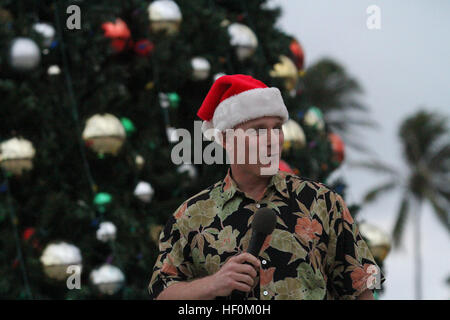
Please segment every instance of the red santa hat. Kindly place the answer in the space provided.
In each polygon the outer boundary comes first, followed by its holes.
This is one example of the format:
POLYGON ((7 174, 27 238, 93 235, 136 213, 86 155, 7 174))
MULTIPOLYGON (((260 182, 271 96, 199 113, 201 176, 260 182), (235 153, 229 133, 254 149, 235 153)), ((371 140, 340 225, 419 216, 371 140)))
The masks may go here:
POLYGON ((279 116, 285 122, 289 117, 287 109, 284 103, 279 89, 275 87, 268 87, 262 82, 250 76, 241 74, 225 75, 217 79, 213 84, 197 113, 198 116, 203 120, 202 131, 206 138, 210 140, 214 137, 217 137, 217 133, 230 129, 241 123, 264 116, 279 116))

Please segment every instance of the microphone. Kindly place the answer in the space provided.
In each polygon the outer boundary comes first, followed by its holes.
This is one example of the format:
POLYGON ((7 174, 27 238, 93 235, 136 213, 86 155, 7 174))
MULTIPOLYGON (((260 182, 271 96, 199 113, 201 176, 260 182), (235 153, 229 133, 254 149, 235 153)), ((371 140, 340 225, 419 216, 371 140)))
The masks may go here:
MULTIPOLYGON (((255 213, 253 221, 251 226, 252 230, 252 233, 247 252, 251 254, 256 257, 258 257, 263 244, 267 236, 271 234, 275 228, 276 224, 276 215, 274 211, 266 207, 258 209, 255 213)), ((247 294, 245 292, 234 290, 231 295, 231 299, 236 300, 243 300, 247 294)), ((244 263, 251 265, 250 263, 246 262, 244 263)))

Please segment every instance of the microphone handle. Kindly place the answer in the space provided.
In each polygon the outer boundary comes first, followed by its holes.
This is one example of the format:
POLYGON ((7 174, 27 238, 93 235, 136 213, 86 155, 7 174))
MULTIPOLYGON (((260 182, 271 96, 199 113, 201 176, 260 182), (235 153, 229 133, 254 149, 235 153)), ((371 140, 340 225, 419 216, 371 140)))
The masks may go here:
MULTIPOLYGON (((263 244, 267 235, 262 233, 253 233, 248 247, 247 252, 251 254, 256 257, 258 257, 263 244)), ((230 296, 231 300, 244 300, 246 297, 247 293, 242 291, 237 290, 233 290, 233 291, 230 296)), ((250 263, 246 261, 245 260, 244 264, 247 264, 253 267, 255 267, 250 263)), ((257 270, 257 273, 259 273, 259 270, 257 270)))

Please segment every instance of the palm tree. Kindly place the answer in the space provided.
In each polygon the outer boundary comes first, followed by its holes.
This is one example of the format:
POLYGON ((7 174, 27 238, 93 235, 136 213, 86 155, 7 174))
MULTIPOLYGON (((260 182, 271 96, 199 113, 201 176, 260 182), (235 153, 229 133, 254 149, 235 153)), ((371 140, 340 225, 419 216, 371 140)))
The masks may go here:
POLYGON ((401 190, 402 197, 392 233, 393 244, 396 248, 400 245, 406 220, 412 215, 414 226, 415 293, 418 300, 422 298, 421 276, 422 272, 420 244, 421 244, 420 220, 422 204, 426 201, 430 203, 436 216, 445 228, 450 232, 450 223, 449 219, 450 211, 450 133, 446 125, 446 118, 436 113, 420 110, 402 122, 399 132, 399 136, 403 147, 404 157, 409 173, 405 176, 401 176, 398 170, 379 161, 353 163, 354 166, 368 168, 380 173, 388 174, 389 178, 386 182, 372 189, 366 193, 363 203, 368 203, 373 201, 382 194, 397 188, 401 190))
POLYGON ((364 91, 357 80, 347 73, 346 69, 331 58, 323 58, 306 69, 303 79, 304 89, 302 93, 305 105, 309 106, 313 105, 319 107, 323 114, 326 122, 332 131, 340 135, 347 145, 358 151, 368 154, 375 154, 362 143, 354 138, 358 136, 355 132, 356 126, 364 128, 369 127, 375 129, 379 127, 378 124, 373 121, 368 117, 369 109, 360 100, 360 95, 364 91), (359 112, 359 116, 354 115, 359 112))

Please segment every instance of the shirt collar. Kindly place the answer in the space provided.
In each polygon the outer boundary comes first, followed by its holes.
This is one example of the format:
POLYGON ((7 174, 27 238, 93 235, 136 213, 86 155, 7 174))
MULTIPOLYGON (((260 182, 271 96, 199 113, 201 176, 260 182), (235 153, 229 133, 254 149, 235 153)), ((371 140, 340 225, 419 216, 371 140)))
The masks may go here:
MULTIPOLYGON (((240 190, 237 184, 231 175, 231 169, 229 167, 226 175, 222 182, 221 190, 224 195, 226 199, 231 199, 235 194, 237 192, 244 195, 244 191, 240 190)), ((282 171, 278 170, 276 174, 272 176, 267 187, 267 191, 274 187, 278 191, 283 194, 287 193, 286 177, 286 173, 282 171)))

